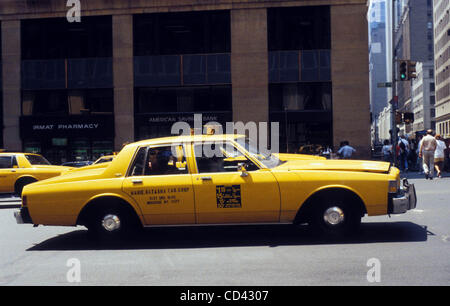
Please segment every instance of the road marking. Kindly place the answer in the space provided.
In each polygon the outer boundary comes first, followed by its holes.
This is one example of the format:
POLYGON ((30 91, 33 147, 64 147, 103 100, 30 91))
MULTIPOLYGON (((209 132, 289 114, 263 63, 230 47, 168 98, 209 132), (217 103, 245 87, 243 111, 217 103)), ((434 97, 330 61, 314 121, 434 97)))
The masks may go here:
POLYGON ((418 209, 414 209, 410 211, 418 213, 423 213, 424 211, 425 210, 418 209))

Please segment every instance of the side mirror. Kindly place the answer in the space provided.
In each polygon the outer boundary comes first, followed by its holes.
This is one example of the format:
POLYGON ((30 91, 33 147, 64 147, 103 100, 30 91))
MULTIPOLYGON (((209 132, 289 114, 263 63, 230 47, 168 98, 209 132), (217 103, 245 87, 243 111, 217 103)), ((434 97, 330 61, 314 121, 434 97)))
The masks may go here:
POLYGON ((241 172, 241 177, 247 177, 248 175, 247 168, 246 170, 247 165, 244 163, 238 163, 237 169, 241 172))

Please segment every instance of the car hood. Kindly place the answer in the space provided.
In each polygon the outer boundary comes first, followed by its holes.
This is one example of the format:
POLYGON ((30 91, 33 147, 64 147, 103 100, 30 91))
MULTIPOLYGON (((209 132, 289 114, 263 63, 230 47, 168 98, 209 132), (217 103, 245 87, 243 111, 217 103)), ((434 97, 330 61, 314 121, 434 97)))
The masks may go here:
POLYGON ((273 155, 283 161, 296 160, 326 160, 326 158, 324 157, 314 155, 302 154, 297 154, 279 153, 274 153, 273 155))
POLYGON ((320 170, 343 171, 369 172, 380 173, 388 173, 390 169, 390 164, 386 162, 382 162, 359 160, 293 160, 289 160, 274 169, 287 170, 320 170))

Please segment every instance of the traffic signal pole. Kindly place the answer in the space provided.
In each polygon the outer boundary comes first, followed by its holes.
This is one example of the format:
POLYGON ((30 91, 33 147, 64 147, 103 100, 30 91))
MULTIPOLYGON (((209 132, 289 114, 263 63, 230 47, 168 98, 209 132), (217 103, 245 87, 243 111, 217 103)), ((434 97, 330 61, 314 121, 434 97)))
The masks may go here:
POLYGON ((392 89, 391 112, 391 131, 393 159, 394 166, 397 164, 397 146, 398 140, 396 120, 396 113, 398 106, 398 101, 396 83, 396 72, 397 64, 396 59, 395 36, 395 23, 394 25, 395 19, 394 17, 395 13, 395 0, 392 0, 391 22, 392 30, 392 40, 391 38, 392 46, 392 89))

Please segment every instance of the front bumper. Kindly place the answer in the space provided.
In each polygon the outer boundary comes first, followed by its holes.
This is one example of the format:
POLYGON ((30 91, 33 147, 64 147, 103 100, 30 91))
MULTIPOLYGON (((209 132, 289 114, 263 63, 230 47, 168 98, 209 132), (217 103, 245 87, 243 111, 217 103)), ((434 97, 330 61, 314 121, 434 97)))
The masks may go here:
POLYGON ((17 224, 31 224, 33 223, 31 218, 27 207, 22 207, 19 211, 15 211, 14 214, 17 224))
POLYGON ((405 213, 409 210, 416 208, 417 201, 415 188, 414 184, 410 184, 405 178, 403 182, 403 187, 398 193, 394 195, 389 198, 389 202, 388 214, 400 214, 405 213))

